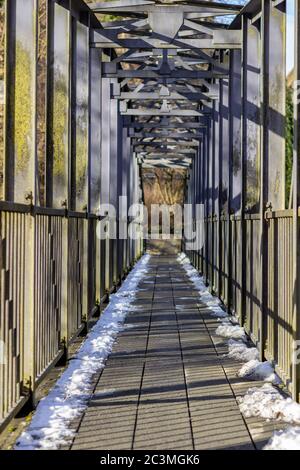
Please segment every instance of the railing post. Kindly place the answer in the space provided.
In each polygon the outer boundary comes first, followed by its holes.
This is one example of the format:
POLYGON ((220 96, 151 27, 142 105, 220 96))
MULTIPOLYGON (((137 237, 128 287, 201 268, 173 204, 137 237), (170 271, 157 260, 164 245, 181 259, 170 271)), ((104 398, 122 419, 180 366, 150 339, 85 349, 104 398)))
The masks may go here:
POLYGON ((241 105, 241 163, 242 167, 241 176, 241 222, 240 226, 241 248, 241 258, 239 262, 241 275, 241 281, 240 312, 240 322, 242 326, 246 318, 246 262, 245 264, 246 256, 246 222, 245 218, 246 198, 246 184, 247 168, 246 164, 247 160, 247 145, 246 141, 247 137, 247 118, 246 114, 247 110, 247 60, 248 38, 247 31, 248 19, 244 14, 242 17, 242 65, 241 92, 242 96, 241 105))
POLYGON ((24 293, 24 359, 24 375, 23 392, 28 393, 33 392, 35 379, 35 348, 36 344, 35 339, 35 318, 34 314, 35 310, 35 294, 34 287, 35 265, 35 218, 30 214, 26 214, 25 219, 25 227, 24 227, 26 236, 25 239, 26 246, 25 253, 25 267, 26 273, 24 293))
MULTIPOLYGON (((15 50, 14 62, 12 71, 15 75, 10 86, 11 99, 15 101, 9 103, 10 121, 9 135, 10 145, 9 152, 6 156, 6 175, 9 176, 6 181, 7 199, 32 205, 36 204, 36 186, 35 175, 37 171, 37 147, 36 143, 37 131, 37 53, 38 25, 37 4, 36 0, 32 0, 25 5, 25 1, 16 3, 14 7, 14 24, 9 25, 13 28, 14 42, 10 47, 15 50), (25 93, 21 91, 23 80, 27 83, 28 88, 25 93), (26 110, 23 104, 26 103, 26 110), (26 116, 21 114, 26 112, 26 116)), ((24 302, 23 347, 24 354, 23 358, 24 374, 23 391, 29 393, 33 392, 36 376, 36 352, 35 303, 35 270, 36 266, 35 251, 35 217, 29 213, 25 215, 24 231, 25 235, 25 262, 24 302)))
MULTIPOLYGON (((102 96, 101 101, 102 105, 101 114, 102 117, 101 122, 102 126, 101 145, 101 197, 100 195, 101 204, 108 204, 110 201, 110 186, 109 182, 110 168, 110 87, 111 87, 109 78, 102 78, 101 83, 102 96)), ((108 293, 111 287, 110 278, 110 250, 109 235, 107 231, 106 238, 103 243, 103 263, 105 266, 105 292, 108 293)), ((106 225, 110 225, 108 221, 106 225)), ((109 230, 108 226, 107 230, 109 230)))
MULTIPOLYGON (((89 56, 89 107, 90 111, 89 116, 89 197, 88 212, 94 215, 98 215, 100 207, 101 167, 101 55, 102 51, 97 49, 91 48, 89 56)), ((90 252, 90 259, 95 259, 93 263, 95 270, 95 302, 99 304, 103 295, 101 291, 102 286, 101 277, 101 247, 102 241, 97 235, 97 229, 100 222, 94 218, 93 223, 93 234, 95 242, 95 253, 90 252)), ((93 39, 93 30, 90 28, 90 43, 93 39)))
POLYGON ((265 212, 267 208, 268 194, 268 171, 269 149, 268 135, 269 125, 269 35, 270 13, 270 0, 263 0, 262 5, 261 36, 261 172, 260 179, 261 183, 260 204, 260 259, 261 263, 260 268, 260 303, 261 301, 260 315, 259 349, 261 361, 264 357, 264 353, 266 334, 267 301, 268 297, 268 268, 267 264, 268 258, 268 237, 267 224, 265 218, 265 212))
MULTIPOLYGON (((292 302, 293 314, 293 334, 294 348, 299 350, 300 316, 300 232, 299 205, 300 207, 300 118, 300 102, 298 97, 294 104, 294 141, 293 164, 294 192, 293 197, 293 298, 292 302)), ((300 74, 300 6, 298 1, 295 1, 295 77, 296 83, 299 88, 300 74)), ((300 365, 295 356, 292 365, 293 388, 292 393, 295 400, 300 401, 300 365)))
POLYGON ((218 119, 219 123, 218 130, 218 138, 219 136, 218 145, 218 197, 217 223, 218 225, 218 260, 217 264, 218 276, 218 283, 217 294, 220 299, 222 295, 222 277, 221 273, 222 269, 222 224, 221 220, 222 212, 222 158, 223 154, 222 149, 222 143, 223 137, 221 120, 222 118, 222 114, 221 103, 223 99, 223 89, 221 84, 221 80, 219 80, 219 98, 218 119))
POLYGON ((88 297, 91 293, 89 289, 88 278, 88 269, 92 267, 88 264, 88 254, 89 244, 93 242, 90 238, 89 224, 89 220, 86 218, 82 219, 83 231, 83 248, 82 259, 83 265, 82 270, 83 268, 82 279, 82 293, 81 291, 82 299, 82 319, 87 321, 91 312, 88 309, 89 305, 89 301, 88 297))
POLYGON ((210 135, 210 127, 208 121, 207 123, 204 142, 205 147, 205 155, 204 153, 205 161, 205 218, 206 222, 205 231, 205 269, 206 283, 211 285, 211 280, 209 274, 210 274, 209 269, 209 252, 210 240, 208 240, 209 236, 209 177, 209 159, 211 158, 210 151, 209 141, 210 135))
POLYGON ((211 289, 212 287, 213 292, 216 292, 217 280, 217 260, 218 248, 216 245, 218 231, 217 228, 217 210, 218 206, 217 193, 217 188, 218 180, 217 182, 218 160, 218 149, 217 145, 218 137, 218 129, 216 103, 213 103, 213 127, 212 131, 213 145, 212 160, 213 158, 212 167, 212 273, 213 271, 211 289))
POLYGON ((68 218, 64 217, 62 221, 62 231, 61 235, 62 239, 62 256, 61 265, 62 269, 61 288, 61 339, 66 351, 68 340, 68 277, 68 258, 69 254, 68 231, 68 218))

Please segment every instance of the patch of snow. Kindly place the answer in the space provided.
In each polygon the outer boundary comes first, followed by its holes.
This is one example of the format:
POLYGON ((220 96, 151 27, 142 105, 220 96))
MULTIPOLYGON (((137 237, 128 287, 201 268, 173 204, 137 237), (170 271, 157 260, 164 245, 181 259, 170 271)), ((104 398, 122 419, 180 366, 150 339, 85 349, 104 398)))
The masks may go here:
POLYGON ((240 323, 238 317, 234 316, 236 315, 231 315, 230 318, 231 323, 233 323, 235 325, 239 325, 240 323))
POLYGON ((250 380, 264 380, 264 381, 276 384, 281 382, 280 381, 274 370, 272 364, 268 361, 261 362, 257 359, 251 359, 245 364, 241 367, 237 374, 240 377, 246 378, 250 380))
POLYGON ((75 433, 70 424, 81 416, 92 393, 93 377, 103 369, 107 358, 111 352, 118 333, 123 329, 123 323, 128 312, 134 310, 131 304, 138 289, 138 284, 147 272, 146 266, 149 260, 150 255, 144 255, 128 276, 117 293, 111 296, 109 304, 102 314, 99 320, 90 332, 76 355, 48 395, 40 402, 29 426, 23 433, 18 440, 15 447, 18 450, 29 450, 48 449, 55 450, 71 442, 75 433))
POLYGON ((206 305, 211 312, 211 315, 218 319, 222 319, 222 324, 217 328, 216 333, 219 336, 227 338, 240 339, 246 341, 246 335, 244 329, 239 326, 239 322, 237 318, 233 316, 229 316, 227 312, 220 307, 221 301, 210 293, 204 283, 197 270, 192 267, 189 260, 185 254, 183 252, 176 258, 183 266, 187 274, 193 282, 200 295, 200 301, 206 305))
POLYGON ((284 430, 276 431, 275 430, 274 434, 267 444, 262 450, 300 450, 300 427, 290 426, 284 430))
POLYGON ((208 304, 206 305, 213 306, 217 306, 221 305, 221 301, 216 297, 213 296, 206 288, 206 290, 201 292, 201 300, 208 304))
MULTIPOLYGON (((187 274, 191 280, 194 284, 200 295, 200 300, 205 303, 209 307, 211 307, 211 310, 214 310, 214 307, 218 307, 221 303, 221 301, 212 295, 203 281, 203 279, 199 274, 197 270, 192 266, 187 256, 183 253, 177 256, 177 261, 182 264, 187 274)), ((221 308, 222 312, 223 314, 223 310, 221 308)))
POLYGON ((247 362, 253 360, 257 360, 259 356, 259 353, 257 348, 253 347, 248 347, 243 341, 230 339, 228 342, 228 346, 229 352, 225 356, 236 360, 242 362, 247 362))
POLYGON ((234 325, 230 322, 229 321, 225 322, 223 321, 221 325, 216 329, 216 335, 219 336, 226 338, 235 339, 240 339, 244 341, 246 341, 246 335, 244 329, 238 325, 234 325))
MULTIPOLYGON (((238 318, 229 315, 220 307, 221 301, 212 295, 208 290, 199 274, 191 265, 189 260, 183 252, 177 259, 183 266, 187 274, 192 281, 199 292, 200 296, 200 301, 204 303, 211 312, 212 316, 216 317, 222 323, 216 330, 216 334, 221 337, 228 339, 228 344, 229 352, 225 356, 245 363, 239 371, 237 376, 255 380, 263 380, 268 382, 259 388, 257 387, 250 388, 244 397, 238 397, 240 409, 246 418, 254 416, 263 418, 267 420, 274 419, 296 425, 300 425, 300 405, 295 402, 290 398, 285 398, 273 385, 280 383, 280 379, 276 374, 270 362, 260 362, 258 349, 254 347, 247 347, 247 337, 245 331, 239 324, 238 318)), ((273 436, 263 450, 300 450, 300 426, 289 426, 287 429, 275 432, 273 436)))
POLYGON ((298 404, 290 398, 286 398, 272 385, 269 382, 260 387, 253 387, 248 390, 244 397, 238 397, 239 406, 241 411, 245 417, 261 417, 269 420, 273 419, 286 422, 292 424, 300 424, 300 404, 298 404))
POLYGON ((211 311, 212 316, 217 317, 217 319, 221 321, 222 320, 228 317, 228 316, 227 312, 222 309, 223 308, 217 307, 208 307, 212 312, 211 311))

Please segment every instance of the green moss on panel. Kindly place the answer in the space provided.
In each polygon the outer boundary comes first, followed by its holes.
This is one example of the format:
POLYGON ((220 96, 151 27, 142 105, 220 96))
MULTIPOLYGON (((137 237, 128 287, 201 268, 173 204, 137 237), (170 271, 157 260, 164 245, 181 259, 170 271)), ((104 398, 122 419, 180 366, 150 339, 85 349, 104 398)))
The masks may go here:
POLYGON ((260 185, 259 181, 260 167, 260 159, 259 146, 257 145, 258 139, 257 129, 254 125, 249 132, 248 141, 247 171, 246 203, 248 210, 254 211, 258 208, 260 197, 260 185))
POLYGON ((287 87, 286 96, 286 122, 285 129, 286 147, 285 151, 286 155, 285 163, 286 179, 286 192, 285 196, 286 202, 286 207, 288 207, 289 203, 290 194, 292 177, 293 155, 294 126, 294 121, 293 112, 294 114, 293 105, 293 91, 292 87, 287 87))
POLYGON ((87 107, 81 107, 81 116, 77 120, 77 127, 76 150, 76 184, 77 194, 81 195, 85 185, 86 175, 87 170, 88 148, 88 131, 87 127, 88 119, 88 111, 87 107))
POLYGON ((66 139, 66 133, 68 129, 68 89, 64 78, 62 75, 55 78, 53 113, 53 176, 64 176, 65 172, 66 156, 66 148, 67 144, 66 139))
POLYGON ((283 83, 282 76, 282 72, 280 69, 280 67, 276 67, 276 70, 271 79, 270 86, 270 94, 269 98, 272 108, 280 112, 282 108, 282 99, 283 93, 281 92, 284 85, 283 83))
MULTIPOLYGON (((106 14, 98 14, 95 16, 98 16, 100 20, 100 22, 108 22, 125 19, 121 16, 106 14)), ((95 0, 86 0, 84 1, 88 4, 95 3, 95 0)), ((108 2, 112 0, 110 0, 101 0, 104 2, 108 2)))
POLYGON ((31 148, 32 115, 33 111, 31 62, 30 52, 24 48, 20 41, 17 41, 16 46, 15 86, 15 118, 14 122, 15 126, 15 142, 16 164, 16 169, 19 171, 24 171, 30 158, 31 148))

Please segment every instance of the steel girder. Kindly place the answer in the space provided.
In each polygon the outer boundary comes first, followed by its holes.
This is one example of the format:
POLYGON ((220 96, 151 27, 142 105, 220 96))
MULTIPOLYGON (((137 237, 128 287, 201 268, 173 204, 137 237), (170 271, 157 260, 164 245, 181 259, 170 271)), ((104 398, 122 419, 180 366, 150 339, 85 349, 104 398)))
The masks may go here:
POLYGON ((239 13, 242 6, 211 1, 167 1, 121 0, 89 5, 101 22, 102 28, 95 30, 91 38, 91 46, 105 50, 109 57, 102 65, 101 77, 112 80, 111 97, 119 102, 119 112, 122 116, 123 127, 128 130, 134 152, 145 162, 160 166, 177 164, 189 166, 207 131, 209 122, 212 117, 213 103, 219 99, 219 82, 229 76, 230 70, 224 59, 227 49, 239 49, 241 45, 241 30, 239 26, 235 29, 230 29, 218 20, 219 16, 234 15, 239 13), (102 15, 110 15, 110 20, 102 22, 102 15))

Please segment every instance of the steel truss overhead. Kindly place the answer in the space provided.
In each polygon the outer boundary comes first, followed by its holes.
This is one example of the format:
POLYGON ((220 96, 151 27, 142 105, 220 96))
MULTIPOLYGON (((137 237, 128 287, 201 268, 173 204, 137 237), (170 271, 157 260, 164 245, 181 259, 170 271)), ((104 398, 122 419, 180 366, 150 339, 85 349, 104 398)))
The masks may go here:
POLYGON ((157 166, 169 165, 188 167, 199 148, 206 138, 214 100, 218 100, 219 92, 217 83, 220 79, 228 77, 229 67, 224 58, 230 49, 239 49, 241 45, 241 29, 228 29, 224 23, 216 21, 222 16, 237 14, 242 6, 213 2, 175 1, 169 2, 134 0, 123 0, 90 4, 91 8, 101 21, 101 15, 116 15, 116 21, 102 22, 102 28, 94 31, 91 47, 100 48, 109 55, 110 59, 102 64, 102 78, 112 79, 112 97, 118 101, 120 113, 131 137, 134 150, 144 165, 157 166))

